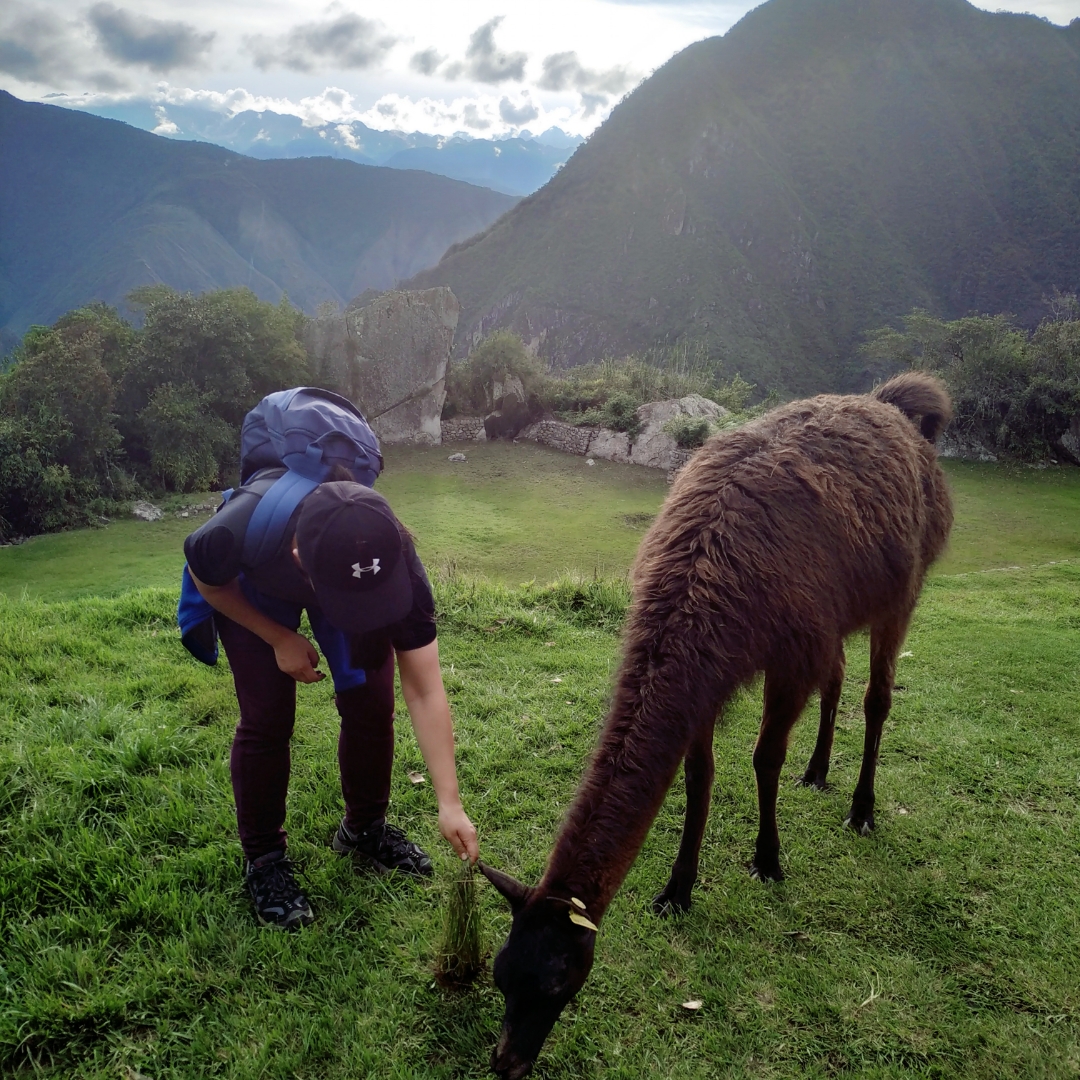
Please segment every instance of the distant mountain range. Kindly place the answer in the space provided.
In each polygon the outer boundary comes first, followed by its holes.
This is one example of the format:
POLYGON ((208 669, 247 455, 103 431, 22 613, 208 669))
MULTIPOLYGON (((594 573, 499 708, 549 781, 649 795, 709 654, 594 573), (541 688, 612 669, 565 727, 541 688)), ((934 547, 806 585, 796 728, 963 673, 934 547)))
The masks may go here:
POLYGON ((553 127, 535 136, 525 132, 519 137, 496 140, 473 138, 461 133, 451 138, 427 134, 375 130, 357 121, 306 126, 300 117, 267 111, 243 111, 232 116, 199 104, 160 105, 144 99, 110 105, 88 105, 85 111, 172 138, 203 141, 261 159, 331 156, 362 164, 404 169, 421 169, 513 195, 527 195, 541 187, 561 167, 583 139, 553 127))
POLYGON ((743 18, 727 35, 690 45, 636 89, 548 183, 480 236, 451 249, 437 266, 412 279, 416 286, 449 284, 463 303, 460 347, 493 327, 511 326, 558 364, 678 343, 706 350, 759 385, 799 392, 858 385, 867 378, 856 351, 864 333, 919 305, 949 319, 974 312, 1009 312, 1031 325, 1046 312, 1041 299, 1054 288, 1080 290, 1080 19, 1063 28, 1031 16, 985 12, 962 0, 770 0, 743 18))
POLYGON ((160 282, 191 292, 246 285, 262 298, 275 301, 285 292, 293 303, 311 313, 323 301, 343 303, 368 289, 382 290, 436 262, 447 247, 482 230, 517 203, 514 197, 425 172, 395 170, 328 158, 258 161, 206 143, 167 140, 119 122, 53 106, 23 102, 0 90, 0 327, 8 343, 31 323, 49 323, 65 311, 95 299, 122 306, 123 297, 137 285, 160 282))

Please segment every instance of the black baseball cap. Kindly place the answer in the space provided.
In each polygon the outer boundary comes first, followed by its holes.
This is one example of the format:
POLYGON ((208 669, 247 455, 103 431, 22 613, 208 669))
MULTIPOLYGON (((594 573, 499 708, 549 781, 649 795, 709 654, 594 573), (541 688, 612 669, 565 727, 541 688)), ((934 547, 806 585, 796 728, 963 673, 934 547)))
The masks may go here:
POLYGON ((296 542, 300 561, 311 582, 318 603, 331 623, 342 631, 364 633, 394 624, 404 618, 413 606, 413 589, 405 555, 401 527, 384 497, 356 482, 340 481, 320 484, 303 502, 296 529, 296 542))

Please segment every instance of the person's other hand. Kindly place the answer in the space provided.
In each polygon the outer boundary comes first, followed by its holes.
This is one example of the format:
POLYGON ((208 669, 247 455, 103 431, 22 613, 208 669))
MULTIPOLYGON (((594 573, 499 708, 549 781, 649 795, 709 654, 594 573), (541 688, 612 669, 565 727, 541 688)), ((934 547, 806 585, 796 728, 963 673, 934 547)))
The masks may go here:
POLYGON ((276 661, 280 670, 302 683, 313 683, 325 678, 324 673, 316 670, 319 660, 319 655, 308 639, 299 633, 290 632, 274 648, 276 661))
POLYGON ((457 854, 475 864, 479 856, 477 831, 459 803, 456 807, 439 807, 439 826, 441 834, 451 845, 457 854))

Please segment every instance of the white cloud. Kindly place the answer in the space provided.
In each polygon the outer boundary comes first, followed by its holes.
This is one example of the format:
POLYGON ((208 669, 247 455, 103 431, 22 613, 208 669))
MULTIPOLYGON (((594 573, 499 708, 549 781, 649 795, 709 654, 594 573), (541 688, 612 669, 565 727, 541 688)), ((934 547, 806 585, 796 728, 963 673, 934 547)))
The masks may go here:
POLYGON ((158 121, 157 126, 153 129, 153 133, 164 136, 174 136, 180 134, 180 130, 176 124, 168 119, 165 108, 160 106, 154 109, 155 116, 158 121))

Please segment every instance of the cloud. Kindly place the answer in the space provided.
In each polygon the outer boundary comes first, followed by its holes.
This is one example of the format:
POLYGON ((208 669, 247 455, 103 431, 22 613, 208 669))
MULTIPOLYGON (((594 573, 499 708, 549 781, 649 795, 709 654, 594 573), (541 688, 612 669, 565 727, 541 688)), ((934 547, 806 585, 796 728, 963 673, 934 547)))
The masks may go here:
POLYGON ((492 121, 481 115, 480 107, 475 103, 469 103, 465 107, 462 113, 461 120, 466 127, 475 130, 488 130, 492 125, 492 121))
POLYGON ((458 61, 448 66, 442 74, 450 80, 466 77, 478 82, 496 84, 506 81, 523 81, 528 55, 522 51, 506 53, 499 50, 494 41, 494 32, 503 20, 503 16, 497 16, 481 26, 471 35, 464 62, 458 61))
POLYGON ((89 8, 88 18, 105 53, 112 59, 124 64, 146 66, 155 71, 165 72, 178 68, 195 66, 210 48, 215 36, 215 32, 200 33, 195 26, 186 23, 159 20, 120 8, 110 3, 100 2, 89 8))
POLYGON ((499 103, 499 115, 504 122, 518 127, 536 119, 539 115, 539 110, 529 99, 525 99, 519 106, 514 106, 508 97, 503 97, 499 103))
POLYGON ((158 122, 157 126, 152 130, 154 134, 165 136, 175 136, 180 134, 180 130, 176 124, 168 118, 165 108, 159 106, 154 109, 155 117, 158 122))
POLYGON ((431 76, 446 57, 432 47, 415 53, 410 59, 409 66, 420 74, 431 76))
POLYGON ((550 54, 542 62, 543 73, 538 84, 542 89, 557 91, 572 89, 583 94, 613 96, 623 93, 636 81, 636 77, 624 66, 619 66, 603 71, 597 71, 583 67, 574 51, 550 54))
POLYGON ((17 3, 7 2, 0 6, 0 70, 23 82, 58 87, 80 86, 106 92, 124 89, 128 84, 115 74, 97 67, 97 60, 83 32, 77 25, 59 18, 50 11, 17 3))
POLYGON ((295 26, 286 34, 275 39, 259 36, 247 38, 247 44, 257 66, 263 70, 279 66, 302 72, 310 72, 323 67, 342 69, 363 69, 375 66, 399 40, 384 32, 381 24, 352 13, 344 13, 332 19, 295 26))

